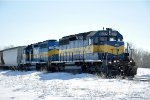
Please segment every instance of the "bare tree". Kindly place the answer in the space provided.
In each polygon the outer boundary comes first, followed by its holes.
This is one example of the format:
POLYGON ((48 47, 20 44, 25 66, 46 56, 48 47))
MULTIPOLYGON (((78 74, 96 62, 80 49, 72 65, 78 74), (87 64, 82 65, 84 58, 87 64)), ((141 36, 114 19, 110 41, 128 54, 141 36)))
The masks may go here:
POLYGON ((148 52, 144 52, 143 59, 143 65, 141 66, 145 67, 150 68, 150 53, 148 52))
POLYGON ((134 43, 129 43, 131 49, 132 47, 133 51, 132 54, 133 52, 132 56, 133 54, 133 59, 135 60, 137 67, 149 67, 150 69, 150 53, 146 51, 142 50, 144 49, 137 48, 132 44, 134 43))

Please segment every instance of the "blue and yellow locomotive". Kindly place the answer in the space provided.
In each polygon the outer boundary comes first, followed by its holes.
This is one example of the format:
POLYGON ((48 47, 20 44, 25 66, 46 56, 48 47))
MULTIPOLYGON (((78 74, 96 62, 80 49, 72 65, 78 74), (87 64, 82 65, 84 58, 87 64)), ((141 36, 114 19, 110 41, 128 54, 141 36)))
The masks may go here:
POLYGON ((24 61, 23 61, 24 63, 22 64, 25 69, 27 68, 28 70, 28 68, 31 69, 31 66, 36 66, 36 69, 39 70, 48 70, 48 63, 52 62, 53 61, 58 61, 59 51, 59 44, 57 40, 45 40, 47 41, 40 42, 33 44, 27 46, 24 50, 24 61))
MULTIPOLYGON (((135 67, 135 63, 132 58, 129 57, 129 52, 125 53, 125 51, 123 37, 119 32, 110 28, 106 28, 106 30, 93 31, 67 36, 64 37, 59 40, 60 49, 59 50, 59 61, 64 62, 66 66, 67 66, 71 65, 70 68, 71 70, 72 65, 73 65, 77 65, 72 68, 77 69, 79 69, 79 67, 85 72, 96 72, 101 73, 107 76, 117 75, 128 76, 133 76, 136 74, 137 68, 135 67)), ((68 66, 67 69, 69 68, 68 66)))

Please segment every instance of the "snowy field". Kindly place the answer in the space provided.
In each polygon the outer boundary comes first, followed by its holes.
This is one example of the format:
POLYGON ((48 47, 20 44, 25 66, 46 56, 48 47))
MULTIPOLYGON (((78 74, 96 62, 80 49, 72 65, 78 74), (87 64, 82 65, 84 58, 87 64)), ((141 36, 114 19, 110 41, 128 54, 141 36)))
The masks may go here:
POLYGON ((150 69, 139 68, 136 76, 135 79, 131 80, 125 79, 104 79, 91 74, 78 74, 74 75, 70 73, 45 73, 33 71, 24 72, 16 71, 0 71, 0 100, 53 100, 150 100, 150 69))

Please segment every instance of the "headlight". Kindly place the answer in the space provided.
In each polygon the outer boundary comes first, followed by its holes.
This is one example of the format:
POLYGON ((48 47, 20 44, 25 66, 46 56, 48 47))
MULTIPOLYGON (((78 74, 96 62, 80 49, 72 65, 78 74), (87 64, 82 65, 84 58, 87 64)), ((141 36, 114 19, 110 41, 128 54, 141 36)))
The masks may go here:
POLYGON ((110 64, 113 62, 109 61, 109 65, 110 64))
POLYGON ((130 63, 132 63, 132 60, 130 60, 130 63))
POLYGON ((114 60, 114 63, 116 63, 116 60, 114 60))

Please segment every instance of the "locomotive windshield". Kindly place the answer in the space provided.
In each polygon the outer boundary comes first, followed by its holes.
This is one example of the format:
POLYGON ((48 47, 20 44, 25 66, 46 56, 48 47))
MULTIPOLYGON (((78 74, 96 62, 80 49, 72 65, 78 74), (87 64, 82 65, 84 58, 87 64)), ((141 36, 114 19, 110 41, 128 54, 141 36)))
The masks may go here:
POLYGON ((123 39, 122 38, 118 38, 114 36, 115 37, 108 37, 104 36, 106 37, 96 37, 93 39, 94 43, 94 44, 98 44, 99 42, 112 41, 122 41, 123 39))
POLYGON ((108 40, 108 37, 96 37, 93 39, 94 43, 95 44, 99 44, 100 42, 104 42, 108 40))
MULTIPOLYGON (((104 36, 106 37, 95 37, 94 39, 94 43, 96 43, 108 41, 117 41, 116 37, 108 37, 104 36)), ((121 41, 121 39, 118 40, 121 41)))
POLYGON ((116 37, 109 37, 109 41, 116 41, 116 37))
POLYGON ((109 37, 109 39, 107 40, 112 41, 123 41, 123 39, 121 38, 113 37, 109 37))
POLYGON ((118 41, 123 41, 123 39, 122 38, 118 38, 118 41))

